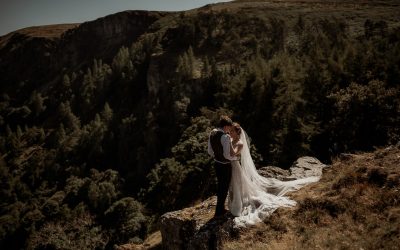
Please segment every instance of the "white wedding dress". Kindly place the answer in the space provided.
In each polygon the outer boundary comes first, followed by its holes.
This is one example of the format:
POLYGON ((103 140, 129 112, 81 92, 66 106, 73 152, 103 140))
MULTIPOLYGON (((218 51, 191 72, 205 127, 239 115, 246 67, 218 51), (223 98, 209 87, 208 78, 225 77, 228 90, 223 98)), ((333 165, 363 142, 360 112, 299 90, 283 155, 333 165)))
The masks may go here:
POLYGON ((232 174, 229 192, 228 205, 230 211, 235 217, 234 222, 236 226, 243 227, 255 224, 261 222, 275 211, 278 207, 291 207, 296 205, 295 201, 283 196, 288 192, 297 190, 310 183, 319 181, 319 177, 311 177, 290 181, 283 181, 273 178, 267 178, 259 175, 256 169, 250 153, 248 141, 244 130, 242 129, 240 139, 243 144, 240 160, 232 161, 232 174))

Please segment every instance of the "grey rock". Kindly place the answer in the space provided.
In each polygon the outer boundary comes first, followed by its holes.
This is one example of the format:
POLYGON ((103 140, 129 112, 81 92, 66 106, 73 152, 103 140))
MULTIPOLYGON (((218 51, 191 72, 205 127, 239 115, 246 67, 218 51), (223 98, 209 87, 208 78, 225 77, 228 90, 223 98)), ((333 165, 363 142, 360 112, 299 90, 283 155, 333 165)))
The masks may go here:
POLYGON ((322 163, 316 158, 308 156, 304 156, 297 159, 290 168, 289 170, 290 174, 285 180, 291 180, 304 178, 314 176, 320 177, 322 174, 323 169, 327 167, 328 166, 322 163))
POLYGON ((268 166, 257 169, 258 173, 264 177, 271 178, 275 178, 281 180, 283 180, 289 176, 290 174, 289 170, 287 170, 274 166, 268 166))
POLYGON ((272 166, 263 167, 257 170, 259 174, 265 177, 271 178, 275 178, 281 180, 287 181, 314 176, 320 177, 322 174, 322 170, 328 166, 322 163, 316 158, 308 156, 303 156, 305 157, 298 158, 292 165, 288 170, 283 169, 278 167, 272 166))
POLYGON ((180 210, 166 213, 160 219, 160 228, 162 239, 163 248, 168 249, 219 249, 222 244, 222 239, 231 238, 238 234, 236 229, 233 226, 232 216, 228 214, 218 218, 213 218, 216 202, 216 196, 212 196, 198 205, 180 210))

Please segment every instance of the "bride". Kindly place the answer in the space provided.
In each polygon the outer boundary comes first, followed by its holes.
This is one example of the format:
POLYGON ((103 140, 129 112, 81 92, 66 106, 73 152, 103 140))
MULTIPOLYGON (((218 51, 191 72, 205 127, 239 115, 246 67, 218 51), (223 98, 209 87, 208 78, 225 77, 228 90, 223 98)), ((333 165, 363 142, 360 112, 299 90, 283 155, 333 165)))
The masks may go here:
POLYGON ((318 181, 320 177, 311 177, 290 181, 283 181, 273 178, 266 178, 258 174, 251 156, 245 131, 240 126, 238 123, 233 123, 233 127, 231 131, 231 156, 234 156, 234 160, 231 161, 232 169, 231 181, 229 191, 228 206, 230 211, 235 217, 234 221, 237 226, 244 226, 253 225, 262 221, 280 207, 288 207, 295 206, 296 202, 284 196, 288 192, 298 190, 303 186, 310 183, 318 181))

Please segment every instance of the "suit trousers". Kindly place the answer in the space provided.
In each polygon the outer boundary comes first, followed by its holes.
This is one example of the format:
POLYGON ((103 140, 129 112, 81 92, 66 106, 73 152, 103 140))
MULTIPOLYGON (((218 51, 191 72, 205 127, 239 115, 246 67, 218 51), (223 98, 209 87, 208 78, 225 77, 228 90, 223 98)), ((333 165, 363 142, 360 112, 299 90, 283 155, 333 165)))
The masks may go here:
POLYGON ((224 204, 227 196, 231 178, 232 168, 230 163, 224 164, 218 162, 214 162, 214 166, 217 178, 217 204, 215 212, 216 217, 217 216, 223 214, 225 210, 224 204))

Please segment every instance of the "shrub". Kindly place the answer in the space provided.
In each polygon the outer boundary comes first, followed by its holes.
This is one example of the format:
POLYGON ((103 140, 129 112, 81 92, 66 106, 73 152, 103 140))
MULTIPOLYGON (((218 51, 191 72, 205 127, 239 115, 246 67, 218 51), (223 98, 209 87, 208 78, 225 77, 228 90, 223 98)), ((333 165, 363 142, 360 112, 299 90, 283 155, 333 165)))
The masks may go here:
POLYGON ((111 241, 115 243, 123 243, 135 238, 135 237, 139 237, 143 240, 147 234, 147 217, 143 213, 143 207, 141 203, 130 197, 126 197, 117 201, 111 205, 109 209, 104 213, 104 223, 110 231, 112 235, 111 241))

